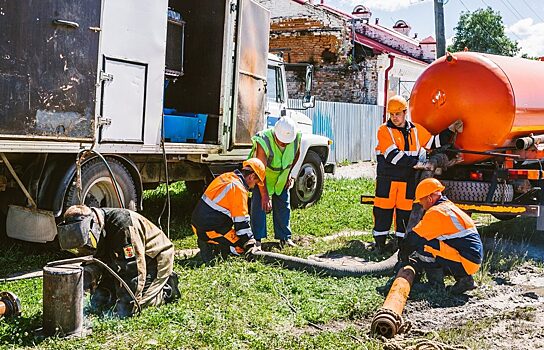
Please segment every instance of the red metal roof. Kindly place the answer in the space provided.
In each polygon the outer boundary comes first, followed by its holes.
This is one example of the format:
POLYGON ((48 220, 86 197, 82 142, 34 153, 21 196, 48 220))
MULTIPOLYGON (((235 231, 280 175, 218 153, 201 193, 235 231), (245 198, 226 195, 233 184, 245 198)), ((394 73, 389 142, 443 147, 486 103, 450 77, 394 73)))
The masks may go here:
POLYGON ((421 44, 436 44, 436 40, 431 36, 426 37, 428 38, 423 39, 420 43, 421 44))
POLYGON ((359 33, 355 33, 355 42, 368 47, 372 48, 375 53, 389 53, 397 55, 407 59, 421 63, 428 64, 427 62, 418 59, 408 55, 400 51, 383 44, 375 40, 365 36, 359 33))

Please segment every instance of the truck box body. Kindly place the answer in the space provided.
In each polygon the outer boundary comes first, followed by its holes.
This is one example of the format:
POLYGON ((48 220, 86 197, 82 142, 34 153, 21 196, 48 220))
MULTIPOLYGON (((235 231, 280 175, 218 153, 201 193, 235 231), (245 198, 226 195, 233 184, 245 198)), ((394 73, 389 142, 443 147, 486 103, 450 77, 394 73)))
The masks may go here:
MULTIPOLYGON (((160 153, 163 107, 173 108, 182 113, 208 114, 205 147, 185 147, 199 149, 201 153, 227 151, 239 145, 248 145, 252 135, 263 127, 264 99, 268 44, 269 12, 249 0, 230 1, 164 0, 135 3, 129 0, 21 1, 0 0, 2 11, 0 77, 0 136, 9 139, 39 139, 53 141, 97 142, 101 151, 160 153), (166 73, 165 61, 176 62, 167 46, 181 44, 176 40, 184 40, 183 75, 173 79, 166 73), (185 26, 185 37, 174 37, 171 29, 167 30, 169 9, 180 14, 185 26)), ((57 144, 58 151, 70 151, 75 146, 57 144)), ((183 152, 183 145, 170 145, 171 152, 183 152)))

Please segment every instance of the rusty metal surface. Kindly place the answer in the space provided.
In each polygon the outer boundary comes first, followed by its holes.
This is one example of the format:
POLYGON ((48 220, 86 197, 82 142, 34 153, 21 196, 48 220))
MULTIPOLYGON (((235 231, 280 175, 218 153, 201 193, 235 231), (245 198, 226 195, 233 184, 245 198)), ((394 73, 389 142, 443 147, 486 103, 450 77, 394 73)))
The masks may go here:
POLYGON ((47 335, 59 335, 63 336, 81 333, 83 329, 83 267, 76 265, 63 265, 61 266, 46 266, 43 270, 43 329, 47 335))
POLYGON ((0 32, 0 135, 21 135, 92 139, 96 93, 96 78, 98 63, 98 45, 99 33, 88 28, 100 26, 101 0, 83 0, 65 1, 43 0, 39 1, 23 0, 16 1, 0 0, 2 24, 0 32))
POLYGON ((411 266, 407 265, 400 269, 392 285, 384 303, 381 309, 377 312, 372 321, 371 328, 373 333, 377 333, 385 337, 390 338, 394 337, 397 334, 402 332, 404 326, 404 322, 402 315, 405 305, 411 289, 411 286, 415 277, 415 269, 411 266))
POLYGON ((270 13, 261 6, 250 0, 240 0, 241 12, 238 27, 239 44, 238 87, 237 106, 234 127, 234 146, 251 145, 251 137, 257 132, 265 128, 264 116, 265 98, 266 91, 265 86, 267 67, 270 13))

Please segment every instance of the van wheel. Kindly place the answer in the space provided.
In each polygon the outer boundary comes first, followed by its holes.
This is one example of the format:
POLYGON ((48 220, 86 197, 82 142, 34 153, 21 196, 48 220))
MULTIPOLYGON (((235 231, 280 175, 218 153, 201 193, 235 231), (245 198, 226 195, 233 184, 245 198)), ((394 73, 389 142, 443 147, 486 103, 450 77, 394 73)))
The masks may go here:
MULTIPOLYGON (((121 205, 118 200, 115 189, 108 170, 101 159, 97 158, 93 158, 81 166, 82 195, 84 204, 91 207, 110 207, 119 208, 121 205)), ((109 165, 120 188, 121 196, 124 200, 126 209, 136 210, 137 206, 137 193, 135 184, 128 170, 120 161, 110 158, 106 158, 109 165)), ((76 178, 75 176, 65 196, 64 205, 64 210, 72 205, 79 204, 78 193, 76 186, 76 178)))
POLYGON ((324 169, 319 155, 310 149, 307 153, 293 187, 290 192, 292 208, 306 208, 317 202, 322 197, 324 182, 324 169))

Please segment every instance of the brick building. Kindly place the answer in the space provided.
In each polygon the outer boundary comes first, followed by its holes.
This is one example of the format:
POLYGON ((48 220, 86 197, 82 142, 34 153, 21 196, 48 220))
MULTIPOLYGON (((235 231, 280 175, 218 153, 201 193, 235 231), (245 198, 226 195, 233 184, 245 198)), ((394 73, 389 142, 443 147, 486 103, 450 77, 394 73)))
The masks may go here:
MULTIPOLYGON (((420 41, 410 36, 410 27, 405 21, 398 21, 392 30, 379 25, 378 19, 372 20, 372 13, 363 6, 357 6, 351 15, 341 12, 322 3, 316 4, 306 0, 256 0, 271 11, 270 51, 283 54, 284 61, 294 63, 311 63, 315 66, 313 92, 318 100, 383 105, 387 96, 394 94, 409 95, 413 84, 421 72, 435 57, 435 46, 434 39, 430 38, 420 41)), ((303 75, 290 71, 288 78, 290 94, 294 97, 299 97, 303 94, 301 81, 303 75)))

